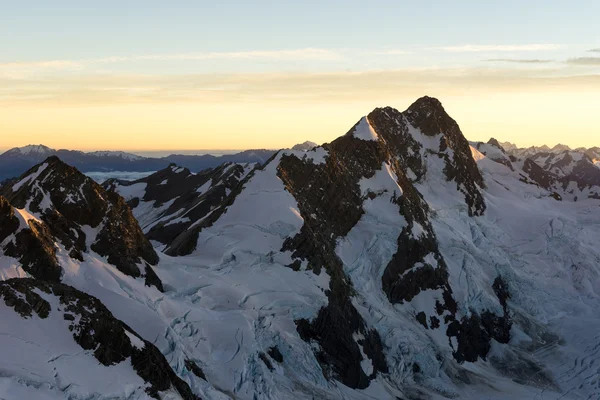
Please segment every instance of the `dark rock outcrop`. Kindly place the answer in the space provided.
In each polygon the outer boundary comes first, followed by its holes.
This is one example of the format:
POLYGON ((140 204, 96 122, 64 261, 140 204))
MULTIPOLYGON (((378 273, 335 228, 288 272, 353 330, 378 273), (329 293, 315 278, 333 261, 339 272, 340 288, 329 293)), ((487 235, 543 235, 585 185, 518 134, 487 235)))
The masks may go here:
POLYGON ((10 204, 4 197, 0 196, 0 244, 8 237, 12 234, 16 232, 20 225, 19 220, 15 215, 13 207, 10 204))
POLYGON ((384 156, 377 142, 366 142, 347 135, 324 147, 329 153, 325 164, 307 163, 293 155, 282 155, 277 173, 287 189, 297 200, 301 214, 314 217, 306 218, 299 234, 284 243, 282 251, 291 250, 294 258, 308 260, 308 267, 318 274, 322 268, 326 269, 331 279, 328 295, 329 301, 327 307, 321 308, 315 321, 301 320, 297 321, 298 332, 304 340, 318 343, 320 349, 316 355, 327 378, 336 379, 353 388, 365 388, 378 372, 387 372, 387 364, 383 354, 381 341, 377 332, 368 328, 351 301, 352 285, 344 274, 342 261, 335 255, 336 238, 346 235, 363 214, 362 205, 363 199, 357 182, 364 176, 371 177, 380 166, 384 156), (372 376, 367 376, 361 366, 362 356, 359 344, 364 348, 365 353, 371 360, 374 366, 372 376), (360 344, 355 338, 356 333, 363 338, 360 344))
POLYGON ((136 195, 127 199, 129 205, 135 214, 139 205, 143 203, 152 203, 150 212, 147 204, 144 205, 145 221, 144 231, 147 238, 165 244, 167 248, 166 252, 171 255, 184 255, 194 250, 199 225, 216 210, 226 203, 232 192, 236 191, 238 186, 254 166, 226 163, 216 168, 206 170, 196 174, 185 168, 179 167, 173 164, 168 167, 149 176, 132 182, 113 180, 106 181, 103 185, 110 192, 127 192, 128 188, 137 185, 143 186, 143 190, 136 195))
POLYGON ((503 152, 504 153, 506 153, 505 149, 503 147, 499 142, 498 140, 494 138, 490 138, 487 143, 497 148, 503 152))
POLYGON ((406 173, 410 170, 415 174, 417 180, 421 180, 426 172, 425 157, 434 156, 444 159, 445 165, 444 172, 447 180, 456 183, 457 190, 464 194, 469 214, 473 216, 482 215, 486 207, 481 191, 485 186, 484 180, 472 156, 469 143, 463 136, 457 123, 447 114, 438 100, 430 97, 424 97, 418 100, 403 113, 389 107, 375 109, 368 117, 369 122, 373 127, 383 138, 391 151, 398 159, 402 171, 406 173), (427 137, 434 137, 439 136, 439 144, 434 148, 425 148, 412 135, 411 129, 417 129, 427 137))
POLYGON ((0 296, 6 305, 12 308, 24 318, 31 318, 34 313, 40 318, 47 319, 51 313, 62 312, 75 341, 82 349, 90 351, 102 365, 108 366, 120 363, 130 357, 132 367, 142 379, 150 385, 146 390, 149 395, 158 399, 159 392, 174 388, 183 399, 197 399, 187 384, 176 375, 161 352, 151 343, 141 338, 129 327, 115 318, 105 306, 97 299, 66 285, 25 278, 23 279, 11 279, 0 283, 0 296), (61 309, 52 310, 49 302, 42 297, 39 292, 59 298, 61 309), (133 345, 126 332, 135 337, 143 344, 142 348, 133 345))
POLYGON ((279 350, 278 347, 274 346, 274 347, 269 348, 268 353, 269 356, 274 360, 279 363, 282 363, 284 359, 283 360, 283 356, 279 350))
POLYGON ((56 256, 56 249, 54 244, 54 240, 46 225, 30 219, 28 223, 29 229, 24 229, 15 234, 15 240, 8 243, 5 247, 4 253, 8 256, 18 259, 22 265, 23 269, 35 278, 55 282, 59 282, 62 275, 62 269, 56 256))
MULTIPOLYGON (((533 182, 543 188, 549 189, 556 183, 557 179, 553 174, 549 173, 531 159, 527 158, 524 162, 523 167, 523 171, 528 174, 528 178, 533 182)), ((529 183, 527 179, 523 180, 527 183, 529 183)))
POLYGON ((440 153, 444 155, 446 162, 445 172, 448 179, 456 182, 458 190, 464 193, 466 201, 469 207, 469 215, 481 215, 485 210, 485 204, 479 188, 485 188, 484 180, 471 154, 469 143, 461 132, 457 123, 445 111, 439 100, 426 96, 414 102, 404 114, 409 122, 416 128, 420 129, 422 133, 428 136, 442 135, 440 142, 440 153), (451 149, 453 154, 452 161, 445 152, 447 148, 451 149))
POLYGON ((58 282, 62 274, 62 269, 59 264, 56 255, 56 249, 54 244, 54 240, 47 226, 34 220, 22 221, 24 226, 22 230, 20 219, 15 215, 15 210, 5 197, 0 196, 0 245, 3 245, 4 254, 19 260, 24 270, 35 278, 58 282))
MULTIPOLYGON (((12 206, 36 214, 41 222, 29 220, 29 229, 22 230, 16 234, 16 241, 6 245, 6 254, 21 260, 25 270, 37 278, 55 281, 60 278, 60 267, 56 259, 55 241, 63 245, 73 259, 83 261, 83 253, 92 250, 105 257, 122 272, 136 278, 146 273, 146 265, 155 265, 158 261, 158 257, 150 243, 144 235, 123 198, 115 193, 108 192, 92 180, 54 156, 32 168, 11 185, 2 187, 1 193, 12 206), (86 238, 91 229, 97 231, 96 238, 86 238), (92 242, 89 249, 87 242, 92 242)), ((154 275, 155 284, 158 278, 154 275)))

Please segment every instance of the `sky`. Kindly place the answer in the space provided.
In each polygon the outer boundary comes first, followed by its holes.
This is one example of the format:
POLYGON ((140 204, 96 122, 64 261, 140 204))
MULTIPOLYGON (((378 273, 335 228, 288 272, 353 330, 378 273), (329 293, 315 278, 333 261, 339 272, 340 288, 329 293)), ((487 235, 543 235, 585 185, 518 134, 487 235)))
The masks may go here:
POLYGON ((86 150, 151 150, 281 148, 309 140, 324 144, 347 132, 358 120, 376 107, 390 106, 403 110, 423 94, 438 98, 469 140, 487 141, 490 137, 524 146, 563 143, 575 147, 600 145, 600 30, 597 24, 600 7, 599 1, 431 1, 280 0, 162 1, 0 1, 0 149, 39 143, 52 147, 86 150))

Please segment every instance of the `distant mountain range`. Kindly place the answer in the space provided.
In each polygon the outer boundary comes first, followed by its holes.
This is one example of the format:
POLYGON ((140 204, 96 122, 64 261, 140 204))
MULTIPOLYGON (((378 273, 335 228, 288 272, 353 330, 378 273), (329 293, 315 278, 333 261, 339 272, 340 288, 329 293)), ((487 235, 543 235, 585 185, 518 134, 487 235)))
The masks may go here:
POLYGON ((600 147, 584 148, 586 147, 572 148, 568 145, 558 144, 553 147, 546 146, 548 145, 525 147, 519 147, 510 142, 500 142, 499 145, 506 151, 518 157, 527 157, 541 153, 556 154, 567 152, 586 153, 591 158, 600 158, 600 147))
POLYGON ((225 162, 242 163, 264 163, 274 154, 274 150, 259 149, 255 150, 248 150, 233 154, 218 156, 208 154, 202 155, 179 155, 175 154, 160 158, 144 157, 121 151, 104 151, 86 152, 62 149, 56 150, 43 145, 29 145, 11 149, 0 155, 0 181, 19 176, 33 166, 52 156, 56 156, 69 165, 76 167, 80 172, 106 172, 117 171, 140 172, 151 172, 163 169, 174 163, 187 168, 193 172, 198 172, 208 168, 213 168, 225 162))

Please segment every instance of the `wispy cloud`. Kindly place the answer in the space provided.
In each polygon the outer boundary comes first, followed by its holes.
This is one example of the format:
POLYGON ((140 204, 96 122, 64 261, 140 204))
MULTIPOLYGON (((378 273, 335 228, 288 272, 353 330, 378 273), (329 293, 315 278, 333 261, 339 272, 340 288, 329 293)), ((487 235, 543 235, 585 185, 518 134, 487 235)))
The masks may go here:
POLYGON ((410 51, 402 50, 383 50, 381 51, 376 51, 370 53, 372 54, 377 55, 390 56, 399 55, 403 55, 414 54, 410 51))
POLYGON ((448 52, 528 52, 539 51, 554 50, 560 48, 562 45, 554 44, 536 44, 514 45, 472 45, 468 44, 466 45, 441 47, 441 50, 448 52))
POLYGON ((209 52, 166 54, 132 55, 133 56, 111 56, 107 57, 73 60, 50 60, 19 62, 10 62, 0 63, 0 68, 6 69, 11 68, 68 69, 81 68, 87 65, 94 64, 105 64, 138 61, 179 61, 202 60, 263 60, 286 61, 309 60, 334 60, 342 58, 342 54, 336 51, 332 50, 316 48, 302 48, 304 49, 261 51, 217 52, 209 52))
POLYGON ((530 64, 542 64, 549 63, 553 62, 553 60, 545 59, 513 59, 501 58, 498 58, 494 59, 488 59, 483 61, 492 62, 504 62, 509 63, 530 64))
POLYGON ((588 50, 590 52, 600 52, 600 48, 596 48, 588 50))
POLYGON ((0 62, 0 76, 22 79, 40 73, 55 72, 79 70, 101 65, 125 63, 140 61, 154 61, 158 62, 179 61, 226 60, 233 61, 265 61, 282 62, 305 61, 334 61, 343 59, 343 53, 335 50, 316 48, 302 48, 304 49, 281 50, 268 50, 228 52, 198 52, 167 54, 152 54, 124 56, 114 56, 95 58, 64 60, 55 60, 0 62))
POLYGON ((261 51, 217 52, 183 53, 177 54, 141 55, 137 55, 126 57, 109 57, 96 59, 86 60, 87 62, 98 63, 105 63, 152 60, 157 61, 184 60, 265 60, 293 61, 296 60, 333 60, 341 58, 341 54, 334 50, 315 48, 302 48, 304 49, 261 51))
POLYGON ((572 65, 589 66, 600 66, 600 57, 580 57, 578 58, 572 58, 568 60, 567 59, 567 63, 572 65))
POLYGON ((0 63, 0 68, 5 69, 15 69, 19 68, 30 69, 78 69, 82 67, 82 63, 80 62, 68 60, 51 60, 47 61, 18 62, 10 62, 0 63))
POLYGON ((231 74, 162 75, 158 76, 143 75, 63 76, 20 80, 0 79, 0 105, 5 106, 16 106, 20 104, 55 107, 61 106, 106 105, 149 103, 160 104, 190 102, 201 104, 227 104, 275 102, 307 102, 315 103, 340 102, 355 102, 357 98, 378 104, 382 101, 397 98, 399 93, 409 96, 418 96, 434 88, 443 95, 485 93, 492 91, 512 93, 541 90, 598 90, 600 86, 600 75, 558 77, 563 69, 555 68, 541 70, 526 68, 503 69, 473 68, 429 68, 425 69, 407 69, 355 72, 231 74))

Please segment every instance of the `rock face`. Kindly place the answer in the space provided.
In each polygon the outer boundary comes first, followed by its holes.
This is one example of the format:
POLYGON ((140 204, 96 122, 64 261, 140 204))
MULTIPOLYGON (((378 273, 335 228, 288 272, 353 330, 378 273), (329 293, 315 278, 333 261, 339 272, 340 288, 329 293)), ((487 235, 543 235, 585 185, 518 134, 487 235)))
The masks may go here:
POLYGON ((534 147, 526 149, 512 148, 508 153, 516 160, 522 162, 527 173, 533 174, 530 178, 546 188, 550 188, 560 196, 570 195, 571 198, 576 197, 580 198, 585 197, 594 198, 600 191, 600 151, 596 148, 571 150, 568 146, 558 145, 551 149, 534 147))
POLYGON ((532 160, 528 158, 524 161, 523 166, 523 171, 527 174, 529 179, 545 189, 550 189, 558 183, 558 178, 552 174, 546 171, 532 160))
POLYGON ((384 139, 388 143, 393 154, 400 154, 401 168, 405 171, 412 171, 416 176, 417 181, 423 178, 426 173, 426 164, 423 160, 427 157, 436 156, 443 160, 446 179, 455 183, 458 190, 464 194, 468 209, 469 215, 481 215, 485 210, 485 204, 480 190, 485 187, 483 179, 471 154, 469 143, 463 136, 457 123, 447 114, 438 100, 427 96, 416 101, 409 109, 402 113, 390 108, 378 109, 369 114, 368 119, 374 128, 384 139))
MULTIPOLYGON (((314 320, 300 319, 296 321, 299 336, 317 348, 315 355, 326 378, 337 380, 352 388, 363 389, 379 374, 389 372, 379 333, 370 327, 353 304, 353 281, 345 274, 345 267, 337 249, 339 241, 346 237, 365 215, 364 203, 382 198, 393 204, 397 218, 403 218, 407 224, 396 239, 398 247, 381 278, 381 285, 391 303, 409 302, 423 291, 438 290, 443 291, 443 303, 428 311, 434 321, 444 313, 445 322, 432 325, 464 344, 485 331, 481 346, 472 349, 457 347, 453 351, 458 361, 485 358, 492 338, 505 342, 510 322, 475 316, 466 320, 457 320, 457 306, 453 297, 444 260, 437 248, 435 235, 428 219, 429 209, 413 183, 426 181, 429 177, 441 173, 440 177, 464 197, 464 207, 468 215, 475 217, 486 211, 482 191, 485 186, 468 144, 454 121, 447 115, 438 100, 423 97, 404 113, 390 108, 377 109, 361 120, 344 136, 322 147, 323 157, 316 160, 314 155, 290 151, 282 151, 260 170, 262 174, 275 168, 277 176, 297 203, 298 211, 304 222, 298 233, 287 238, 279 251, 291 254, 292 261, 288 266, 294 270, 307 269, 319 274, 325 271, 329 277, 328 304, 320 310, 314 320), (370 187, 365 182, 387 173, 385 180, 394 189, 370 187), (366 361, 372 366, 366 372, 363 366, 366 361), (440 171, 430 170, 439 166, 436 160, 441 160, 440 171)), ((259 175, 255 172, 242 181, 239 188, 212 216, 217 215, 210 224, 197 226, 198 233, 213 228, 212 223, 228 213, 230 208, 259 175)), ((176 242, 179 250, 185 249, 184 254, 197 250, 194 246, 199 239, 196 235, 185 247, 176 242)))
POLYGON ((107 181, 102 185, 110 192, 116 192, 123 196, 131 207, 134 216, 139 220, 143 230, 148 239, 156 241, 166 246, 170 246, 176 238, 192 230, 224 202, 238 185, 254 168, 255 164, 238 164, 226 163, 216 168, 206 170, 197 174, 191 173, 189 169, 172 165, 145 178, 131 182, 112 180, 107 181))
POLYGON ((57 244, 63 247, 68 256, 79 261, 84 261, 84 253, 92 251, 104 257, 122 272, 133 277, 146 276, 149 269, 158 262, 158 257, 151 244, 145 237, 129 208, 121 196, 106 191, 92 180, 53 156, 42 163, 32 168, 11 184, 3 186, 0 191, 4 198, 2 202, 5 218, 12 220, 11 225, 15 226, 15 214, 19 214, 21 221, 20 228, 13 229, 14 238, 4 243, 5 254, 20 260, 24 269, 36 278, 59 281, 61 273, 61 269, 57 260, 57 244))
POLYGON ((362 196, 358 183, 363 176, 371 176, 380 168, 384 157, 376 141, 367 143, 347 135, 324 147, 329 154, 324 165, 306 162, 294 155, 282 155, 279 165, 278 175, 287 189, 298 202, 300 214, 311 217, 304 219, 304 225, 299 234, 285 241, 282 251, 292 251, 297 264, 308 260, 308 268, 318 272, 324 268, 331 277, 328 306, 320 310, 317 319, 312 322, 301 320, 297 322, 299 335, 305 340, 317 342, 320 348, 317 357, 327 377, 337 379, 351 388, 365 388, 378 372, 387 372, 387 366, 378 333, 368 328, 350 300, 352 285, 344 274, 342 262, 335 253, 336 239, 347 234, 362 216, 362 196), (361 367, 362 358, 359 345, 373 362, 373 371, 368 377, 361 367), (361 339, 356 341, 357 334, 361 339))
POLYGON ((446 310, 447 336, 458 338, 459 346, 454 353, 457 361, 473 361, 480 357, 486 357, 492 337, 506 344, 510 327, 508 320, 496 321, 491 318, 485 323, 476 317, 462 322, 455 321, 456 305, 448 279, 447 269, 442 256, 438 251, 436 238, 428 219, 429 209, 407 175, 407 171, 412 171, 416 181, 427 179, 428 169, 427 157, 437 157, 444 162, 443 172, 446 180, 455 183, 458 191, 464 194, 470 216, 480 215, 486 208, 480 188, 485 187, 482 177, 472 157, 469 145, 460 132, 458 126, 446 113, 437 99, 425 98, 419 100, 403 114, 391 108, 377 109, 362 120, 346 135, 325 146, 328 156, 324 164, 318 165, 303 162, 295 156, 282 156, 278 174, 292 195, 297 199, 301 214, 308 216, 300 234, 286 242, 282 250, 293 250, 293 257, 308 261, 308 268, 317 271, 324 267, 331 277, 328 307, 321 310, 317 319, 311 324, 304 320, 299 322, 298 328, 302 338, 319 342, 321 350, 318 356, 324 369, 350 387, 363 388, 366 382, 365 378, 373 378, 377 372, 387 372, 387 367, 378 333, 365 328, 358 313, 349 306, 352 287, 334 250, 338 238, 346 236, 364 214, 363 203, 366 198, 375 198, 385 193, 372 191, 362 193, 360 180, 372 178, 382 167, 392 173, 396 181, 398 193, 387 193, 406 223, 397 240, 398 249, 383 272, 382 287, 391 303, 409 302, 422 291, 442 289, 443 303, 437 306, 438 316, 446 310), (359 332, 365 339, 359 343, 373 362, 373 375, 369 377, 351 372, 359 370, 361 359, 351 344, 356 344, 349 332, 359 332), (480 335, 481 331, 486 333, 482 347, 473 349, 461 348, 460 344, 480 335), (363 141, 362 130, 370 129, 375 140, 363 141), (420 236, 413 235, 419 226, 420 236), (474 328, 467 329, 470 323, 474 328))
MULTIPOLYGON (((192 393, 187 384, 177 377, 165 358, 153 344, 144 340, 126 325, 114 317, 99 300, 95 298, 66 285, 25 278, 23 279, 11 279, 0 283, 0 298, 4 304, 20 316, 23 329, 34 328, 35 324, 34 319, 64 320, 76 343, 85 351, 89 352, 103 366, 108 367, 122 363, 128 363, 130 368, 147 384, 148 388, 141 387, 137 390, 144 390, 151 396, 159 400, 161 392, 173 390, 184 399, 200 399, 192 393)), ((76 385, 82 382, 66 382, 64 391, 68 398, 69 385, 76 385)))

